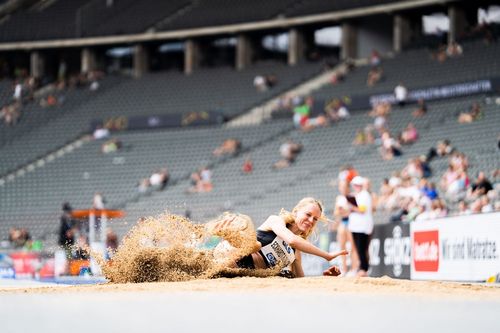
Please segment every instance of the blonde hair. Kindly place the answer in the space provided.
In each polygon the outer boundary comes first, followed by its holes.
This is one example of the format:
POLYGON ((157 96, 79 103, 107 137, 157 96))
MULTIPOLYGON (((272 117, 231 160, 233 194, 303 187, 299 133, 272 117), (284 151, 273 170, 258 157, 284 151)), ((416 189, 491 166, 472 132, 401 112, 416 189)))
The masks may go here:
MULTIPOLYGON (((320 201, 314 198, 310 197, 306 197, 301 199, 292 210, 292 212, 286 211, 285 209, 281 209, 279 216, 283 219, 287 227, 292 225, 296 223, 295 219, 295 215, 297 211, 309 204, 316 204, 320 210, 321 214, 318 220, 325 221, 326 219, 323 213, 324 210, 323 205, 320 201)), ((314 233, 315 229, 315 225, 307 233, 299 235, 306 240, 310 235, 314 233)))

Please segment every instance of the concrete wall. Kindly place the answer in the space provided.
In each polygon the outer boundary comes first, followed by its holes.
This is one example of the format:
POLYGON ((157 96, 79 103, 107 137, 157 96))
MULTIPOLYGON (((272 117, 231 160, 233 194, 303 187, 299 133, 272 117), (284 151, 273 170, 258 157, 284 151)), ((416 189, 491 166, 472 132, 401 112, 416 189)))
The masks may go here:
POLYGON ((373 49, 375 49, 381 53, 389 52, 393 50, 393 15, 376 15, 378 16, 369 17, 364 19, 357 24, 357 57, 368 57, 373 49))

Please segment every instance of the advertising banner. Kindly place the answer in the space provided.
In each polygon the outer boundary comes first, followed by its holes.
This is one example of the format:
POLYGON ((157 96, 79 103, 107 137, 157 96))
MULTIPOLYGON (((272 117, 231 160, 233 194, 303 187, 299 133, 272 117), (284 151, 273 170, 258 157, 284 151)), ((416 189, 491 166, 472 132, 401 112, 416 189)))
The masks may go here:
POLYGON ((411 252, 412 256, 411 269, 411 279, 423 280, 481 281, 485 281, 490 277, 500 273, 500 213, 489 213, 473 215, 452 217, 427 221, 415 222, 411 224, 411 252))
POLYGON ((369 252, 370 266, 369 275, 374 277, 387 276, 398 278, 410 279, 411 250, 410 231, 409 224, 393 223, 389 224, 379 225, 374 228, 374 232, 370 243, 369 252))
MULTIPOLYGON (((369 246, 369 257, 370 263, 369 276, 375 277, 388 276, 395 278, 410 279, 411 250, 410 233, 409 224, 395 223, 391 224, 376 225, 369 246)), ((339 245, 336 240, 336 232, 330 233, 330 242, 327 249, 329 252, 340 251, 339 245)), ((341 266, 341 261, 338 257, 330 264, 341 266)), ((347 266, 351 265, 350 256, 347 256, 347 266)), ((346 248, 351 252, 352 245, 348 243, 346 248)), ((325 262, 321 268, 324 269, 328 266, 325 262)), ((320 270, 319 266, 316 270, 320 270)))
POLYGON ((37 270, 41 266, 41 261, 39 253, 29 252, 16 252, 9 255, 12 260, 15 273, 16 277, 21 278, 30 278, 34 277, 37 270))

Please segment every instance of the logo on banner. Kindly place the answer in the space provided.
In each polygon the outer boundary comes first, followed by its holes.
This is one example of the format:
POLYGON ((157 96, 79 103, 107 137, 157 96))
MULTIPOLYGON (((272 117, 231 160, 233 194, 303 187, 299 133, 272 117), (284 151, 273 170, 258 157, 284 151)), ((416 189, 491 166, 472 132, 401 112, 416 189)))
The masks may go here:
POLYGON ((399 225, 393 228, 392 234, 393 238, 387 238, 384 242, 384 264, 388 266, 392 264, 393 273, 395 277, 399 277, 403 272, 403 266, 410 264, 410 237, 403 237, 403 230, 399 225))
POLYGON ((433 230, 431 231, 415 231, 413 235, 413 259, 414 263, 415 271, 420 272, 437 272, 439 267, 439 230, 433 230))

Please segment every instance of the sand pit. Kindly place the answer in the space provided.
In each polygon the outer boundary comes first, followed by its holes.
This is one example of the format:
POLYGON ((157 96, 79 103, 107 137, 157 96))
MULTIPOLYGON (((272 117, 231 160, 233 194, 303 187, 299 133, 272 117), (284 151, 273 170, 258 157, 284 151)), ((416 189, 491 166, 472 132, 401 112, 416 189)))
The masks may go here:
POLYGON ((278 277, 257 278, 253 277, 222 278, 176 282, 124 283, 125 284, 109 283, 92 285, 35 287, 37 286, 0 288, 0 293, 19 293, 42 294, 73 293, 127 293, 146 292, 170 294, 175 293, 224 293, 228 294, 255 293, 271 293, 276 295, 293 293, 298 295, 327 294, 334 296, 340 294, 377 295, 435 298, 441 299, 446 298, 452 299, 483 300, 500 301, 500 285, 486 285, 452 282, 424 281, 414 281, 393 279, 388 277, 376 278, 344 278, 319 276, 294 279, 289 279, 278 277))

